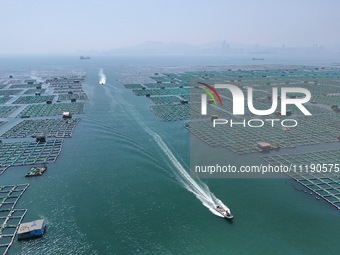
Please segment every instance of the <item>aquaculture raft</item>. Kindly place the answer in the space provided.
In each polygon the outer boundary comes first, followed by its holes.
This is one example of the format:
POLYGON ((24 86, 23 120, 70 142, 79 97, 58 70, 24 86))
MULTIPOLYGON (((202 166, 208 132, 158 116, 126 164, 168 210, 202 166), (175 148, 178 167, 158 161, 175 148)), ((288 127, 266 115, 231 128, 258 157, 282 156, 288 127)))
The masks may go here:
POLYGON ((1 199, 0 206, 0 252, 5 255, 12 244, 20 224, 27 211, 26 209, 15 209, 16 204, 20 198, 29 186, 29 184, 21 184, 19 185, 12 185, 0 186, 0 201, 1 199))
POLYGON ((53 100, 55 96, 51 95, 47 95, 45 96, 21 96, 16 100, 12 103, 15 104, 28 104, 39 103, 43 103, 47 101, 51 101, 53 100))
MULTIPOLYGON (((61 139, 50 139, 45 142, 20 142, 4 143, 0 143, 0 167, 16 166, 27 165, 41 164, 48 163, 52 163, 56 160, 60 153, 62 148, 63 140, 61 139)), ((3 170, 0 174, 4 172, 3 170)))
POLYGON ((0 90, 0 96, 5 96, 7 97, 11 95, 16 95, 22 92, 24 90, 0 90))
POLYGON ((62 115, 62 113, 66 111, 70 112, 74 114, 82 114, 84 111, 84 103, 80 102, 75 102, 77 103, 67 103, 45 104, 41 104, 29 105, 16 117, 20 117, 29 116, 34 117, 49 116, 62 115))
POLYGON ((88 98, 87 94, 83 93, 74 93, 70 94, 59 94, 58 96, 58 100, 60 101, 64 101, 73 99, 80 100, 88 100, 88 98))
MULTIPOLYGON (((126 84, 125 87, 132 90, 137 96, 145 96, 155 104, 150 105, 150 110, 163 121, 191 120, 191 124, 186 127, 201 140, 212 146, 220 146, 231 150, 239 154, 244 154, 257 152, 257 142, 264 141, 281 148, 291 148, 299 146, 316 144, 322 142, 335 142, 339 134, 340 114, 332 110, 330 106, 340 104, 340 92, 339 70, 334 68, 295 67, 279 68, 253 67, 254 69, 248 68, 244 70, 233 68, 222 70, 196 71, 180 73, 167 73, 151 77, 156 82, 140 84, 126 84), (213 128, 210 119, 212 115, 227 119, 233 119, 238 122, 255 118, 253 114, 246 108, 245 115, 241 117, 232 115, 231 111, 233 104, 231 93, 225 89, 216 89, 223 101, 222 105, 210 102, 207 116, 201 116, 201 90, 198 82, 204 82, 209 84, 222 83, 233 84, 245 92, 248 86, 253 87, 254 99, 253 105, 257 109, 269 109, 272 103, 272 87, 302 87, 313 91, 313 97, 306 107, 312 114, 312 116, 305 116, 294 106, 288 104, 287 111, 292 113, 292 118, 298 121, 299 125, 294 128, 282 128, 281 125, 263 127, 260 129, 237 127, 227 129, 226 126, 213 128)), ((256 118, 264 120, 270 118, 280 120, 284 118, 279 111, 269 116, 256 116, 256 118)), ((290 93, 289 97, 300 97, 299 93, 290 93)))
POLYGON ((64 138, 71 137, 75 126, 79 123, 80 119, 78 117, 73 119, 48 119, 28 120, 24 120, 13 127, 2 135, 0 136, 3 138, 17 138, 34 137, 41 134, 45 134, 47 137, 64 138))
POLYGON ((13 210, 5 212, 0 212, 0 222, 2 222, 0 233, 0 253, 4 255, 8 255, 8 250, 12 244, 14 240, 16 234, 18 230, 18 228, 27 212, 27 209, 13 209, 13 210))
POLYGON ((33 94, 38 93, 42 94, 45 93, 46 89, 28 89, 23 93, 26 94, 33 94))
POLYGON ((11 99, 11 97, 5 96, 6 97, 2 96, 0 98, 0 104, 4 104, 5 103, 11 99))
POLYGON ((11 85, 10 88, 13 89, 19 89, 30 88, 34 88, 38 86, 40 86, 40 84, 14 84, 16 85, 11 85))
MULTIPOLYGON (((319 196, 338 209, 340 209, 340 173, 333 170, 328 172, 317 171, 311 172, 310 169, 307 173, 303 167, 301 172, 298 168, 295 172, 287 173, 289 176, 319 196)), ((319 163, 321 164, 339 164, 340 154, 340 150, 329 150, 325 151, 321 151, 305 153, 295 154, 288 154, 262 157, 264 160, 273 165, 287 165, 306 166, 310 167, 311 163, 315 165, 319 163)))
POLYGON ((0 106, 0 118, 5 118, 7 117, 12 113, 20 107, 18 106, 0 106))

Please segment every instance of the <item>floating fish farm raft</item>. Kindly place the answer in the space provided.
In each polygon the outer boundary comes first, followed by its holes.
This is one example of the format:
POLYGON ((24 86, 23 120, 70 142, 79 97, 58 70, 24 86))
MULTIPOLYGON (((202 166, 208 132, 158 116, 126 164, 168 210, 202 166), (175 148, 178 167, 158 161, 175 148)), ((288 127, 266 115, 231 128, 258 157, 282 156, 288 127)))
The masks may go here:
POLYGON ((45 142, 4 142, 0 144, 0 167, 11 166, 17 166, 39 164, 48 163, 52 163, 56 160, 60 153, 62 148, 63 140, 61 139, 50 139, 45 142))
POLYGON ((263 159, 272 165, 284 165, 291 166, 289 165, 297 166, 296 170, 288 173, 288 175, 308 189, 324 199, 339 210, 340 208, 340 172, 333 167, 333 171, 329 170, 325 171, 321 168, 324 163, 330 169, 329 162, 339 162, 340 156, 340 149, 336 150, 320 151, 306 153, 292 154, 287 154, 263 157, 263 159))
MULTIPOLYGON (((159 72, 144 79, 129 80, 124 86, 138 96, 143 96, 151 100, 150 110, 162 121, 182 121, 185 127, 195 136, 212 147, 222 147, 241 155, 260 152, 259 144, 269 144, 271 149, 289 149, 311 145, 317 146, 327 143, 338 143, 340 139, 340 68, 324 67, 286 66, 249 66, 241 67, 200 67, 195 70, 180 70, 176 73, 159 72), (246 94, 249 86, 253 88, 253 104, 255 109, 262 110, 270 109, 272 105, 272 88, 277 87, 280 92, 280 87, 296 87, 308 89, 312 95, 310 101, 304 105, 313 116, 306 116, 294 105, 287 105, 287 112, 291 118, 298 122, 297 127, 285 127, 280 124, 287 116, 281 116, 280 107, 280 97, 278 109, 273 114, 265 116, 259 116, 252 114, 245 106, 245 116, 232 115, 233 103, 232 95, 228 89, 216 89, 221 98, 222 104, 208 96, 207 115, 201 115, 201 95, 205 93, 204 88, 199 82, 205 83, 212 86, 216 84, 231 84, 237 86, 246 94), (279 124, 274 126, 266 125, 260 128, 253 128, 246 125, 234 125, 231 129, 230 125, 217 125, 213 127, 212 120, 218 118, 225 119, 240 123, 256 118, 261 120, 265 123, 265 119, 276 119, 279 124)), ((321 176, 307 176, 292 174, 290 176, 335 206, 339 209, 339 180, 339 174, 328 179, 321 176)), ((313 154, 303 154, 299 156, 285 155, 263 158, 268 162, 273 163, 286 164, 294 158, 307 161, 315 160, 324 163, 339 163, 339 151, 317 152, 313 154)), ((289 93, 288 98, 297 98, 302 95, 298 93, 289 93)))
POLYGON ((3 134, 2 133, 1 138, 19 138, 34 137, 38 135, 44 135, 48 137, 63 138, 71 137, 75 126, 79 123, 80 119, 78 117, 73 119, 42 119, 28 120, 24 120, 19 123, 3 134))
POLYGON ((88 98, 87 94, 81 92, 81 93, 64 94, 59 94, 58 96, 58 100, 61 101, 68 101, 72 99, 81 100, 88 100, 88 98))
POLYGON ((0 104, 4 104, 5 103, 11 99, 11 97, 7 97, 1 96, 0 99, 0 104))
POLYGON ((0 118, 5 118, 0 124, 6 124, 6 130, 2 129, 0 148, 0 174, 12 166, 30 165, 46 163, 52 163, 56 160, 62 149, 63 140, 58 138, 67 138, 71 137, 74 129, 81 119, 79 117, 66 119, 62 118, 64 112, 69 112, 72 116, 84 113, 84 102, 88 99, 87 95, 83 92, 82 84, 85 78, 85 74, 61 74, 55 75, 52 73, 43 73, 40 75, 34 75, 40 77, 39 81, 34 79, 29 79, 17 78, 10 76, 0 78, 0 118), (45 138, 42 141, 37 139, 41 136, 45 138), (25 119, 18 122, 18 118, 25 118, 25 119), (70 102, 59 102, 61 101, 72 101, 70 102), (79 103, 74 101, 79 99, 79 103), (9 121, 6 117, 11 117, 9 121), (62 90, 63 94, 59 94, 62 90))
POLYGON ((6 255, 8 251, 13 242, 19 226, 23 219, 27 211, 26 209, 16 209, 15 207, 18 201, 26 190, 30 184, 21 184, 19 185, 12 185, 0 186, 0 201, 1 199, 0 206, 0 253, 6 255))
POLYGON ((23 93, 26 94, 33 94, 37 93, 44 94, 46 90, 47 89, 28 89, 23 93))
MULTIPOLYGON (((291 148, 303 145, 310 145, 325 142, 335 142, 340 134, 339 128, 340 124, 340 114, 333 109, 332 105, 340 105, 340 70, 333 68, 303 67, 295 67, 283 69, 263 68, 253 69, 249 68, 243 69, 226 69, 222 71, 207 71, 203 70, 194 72, 170 73, 160 74, 150 77, 155 83, 128 84, 124 85, 127 89, 131 89, 136 96, 145 96, 153 102, 149 109, 163 121, 170 121, 187 120, 189 124, 185 125, 190 131, 203 141, 212 146, 225 147, 239 154, 243 154, 257 152, 257 142, 262 141, 277 145, 281 148, 291 148), (312 99, 305 107, 312 113, 312 117, 303 115, 296 106, 288 105, 287 111, 291 112, 291 116, 298 121, 299 125, 294 128, 283 128, 279 124, 273 127, 269 125, 259 129, 235 126, 228 133, 225 126, 212 127, 211 116, 216 115, 226 119, 234 118, 235 122, 242 121, 240 117, 232 115, 231 110, 233 105, 231 93, 225 89, 217 89, 223 101, 223 105, 210 103, 206 117, 201 114, 201 98, 202 90, 199 81, 210 84, 221 83, 233 84, 245 91, 250 85, 254 90, 254 108, 259 109, 269 109, 272 102, 272 87, 300 87, 309 89, 312 93, 312 99)), ((262 117, 257 115, 256 119, 283 119, 278 111, 271 115, 262 117)), ((247 110, 245 115, 246 120, 256 117, 247 110)), ((299 95, 289 95, 294 98, 299 95)))
MULTIPOLYGON (((80 121, 80 116, 84 111, 84 102, 89 99, 83 90, 82 84, 86 76, 82 73, 61 73, 45 72, 43 73, 34 73, 35 78, 39 76, 39 80, 31 79, 29 74, 4 74, 0 75, 0 153, 0 178, 6 178, 6 170, 10 168, 14 171, 21 166, 30 166, 34 169, 41 169, 40 166, 55 162, 62 150, 64 138, 70 138, 76 126, 80 121), (65 112, 68 118, 64 118, 65 112)), ((27 188, 28 184, 14 185, 0 186, 0 254, 8 254, 8 250, 15 239, 19 224, 22 222, 27 210, 15 208, 16 203, 27 188)), ((30 171, 30 176, 35 174, 30 171)), ((37 175, 42 174, 37 171, 37 175)))
POLYGON ((19 106, 0 106, 0 118, 5 118, 12 114, 13 112, 19 108, 19 106))
POLYGON ((6 96, 15 95, 23 92, 23 90, 0 90, 0 96, 6 96))
POLYGON ((45 103, 45 102, 50 100, 51 102, 54 98, 53 94, 48 96, 21 96, 16 100, 12 103, 15 104, 26 104, 45 103))
POLYGON ((66 103, 44 104, 39 104, 29 105, 23 110, 21 112, 18 116, 19 117, 24 117, 28 116, 33 117, 54 116, 59 115, 61 116, 63 112, 68 111, 66 112, 70 112, 73 114, 82 114, 84 111, 84 103, 80 102, 75 102, 77 103, 66 103))

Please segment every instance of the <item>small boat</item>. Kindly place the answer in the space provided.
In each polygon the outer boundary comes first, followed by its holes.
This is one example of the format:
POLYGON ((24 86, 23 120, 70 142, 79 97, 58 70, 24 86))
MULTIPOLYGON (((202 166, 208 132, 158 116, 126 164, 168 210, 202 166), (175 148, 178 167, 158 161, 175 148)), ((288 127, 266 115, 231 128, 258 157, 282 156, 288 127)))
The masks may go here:
POLYGON ((223 217, 229 219, 233 219, 234 216, 231 213, 229 209, 224 209, 223 207, 219 206, 217 206, 216 209, 216 211, 220 213, 223 217))
POLYGON ((25 176, 26 177, 40 176, 46 171, 47 167, 45 166, 38 166, 40 167, 34 166, 36 167, 33 167, 29 170, 25 176))
POLYGON ((81 57, 80 55, 80 60, 85 60, 92 59, 88 56, 86 56, 82 55, 81 57))

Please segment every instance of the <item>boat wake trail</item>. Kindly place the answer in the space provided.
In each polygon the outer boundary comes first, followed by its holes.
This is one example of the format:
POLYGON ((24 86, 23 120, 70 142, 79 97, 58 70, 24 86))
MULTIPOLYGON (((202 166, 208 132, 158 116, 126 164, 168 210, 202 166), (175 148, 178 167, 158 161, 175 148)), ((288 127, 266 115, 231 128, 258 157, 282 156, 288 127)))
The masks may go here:
POLYGON ((223 208, 230 213, 230 209, 210 191, 208 186, 197 178, 198 179, 193 179, 188 173, 159 135, 148 127, 143 123, 139 123, 150 136, 152 136, 155 141, 169 159, 173 165, 177 170, 176 175, 178 179, 188 191, 192 192, 202 203, 206 207, 214 214, 220 217, 224 217, 216 211, 216 207, 219 206, 223 208))
POLYGON ((214 214, 220 217, 225 217, 216 210, 217 206, 218 206, 230 213, 230 209, 210 191, 207 185, 197 178, 193 179, 190 175, 178 160, 160 136, 145 124, 145 123, 141 118, 140 114, 135 110, 133 105, 128 102, 121 97, 117 98, 114 98, 122 104, 129 115, 142 127, 144 131, 150 135, 164 153, 168 158, 176 170, 174 173, 179 181, 185 188, 196 196, 202 203, 206 207, 214 214))
POLYGON ((99 71, 98 76, 99 74, 99 84, 101 85, 105 85, 106 81, 106 75, 104 73, 102 67, 99 71))

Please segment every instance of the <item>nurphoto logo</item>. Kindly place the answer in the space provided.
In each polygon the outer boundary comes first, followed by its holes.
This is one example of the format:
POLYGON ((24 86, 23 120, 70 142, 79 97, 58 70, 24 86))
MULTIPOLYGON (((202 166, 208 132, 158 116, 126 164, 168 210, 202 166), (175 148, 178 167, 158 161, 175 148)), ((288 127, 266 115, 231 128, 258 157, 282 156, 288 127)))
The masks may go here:
MULTIPOLYGON (((296 87, 284 87, 280 88, 280 96, 279 93, 279 88, 275 87, 272 88, 272 103, 270 108, 265 110, 260 110, 255 108, 253 102, 253 87, 247 87, 247 102, 248 110, 253 114, 259 116, 266 116, 274 113, 279 105, 279 100, 281 103, 281 107, 280 116, 287 116, 287 105, 295 105, 304 115, 308 116, 312 115, 303 104, 309 102, 311 98, 311 94, 308 89, 296 87), (289 98, 288 93, 300 93, 304 95, 304 97, 289 98)), ((233 104, 232 110, 232 114, 240 116, 245 115, 245 96, 242 90, 237 86, 229 84, 215 84, 214 87, 202 82, 197 82, 207 88, 201 88, 205 93, 201 95, 201 115, 207 115, 207 94, 213 100, 214 104, 217 104, 214 94, 222 107, 223 103, 220 95, 215 89, 227 89, 231 92, 233 104)), ((282 120, 278 119, 251 119, 247 121, 245 119, 239 123, 232 120, 229 121, 225 119, 215 118, 213 120, 213 126, 226 124, 230 123, 231 126, 236 125, 240 125, 252 127, 262 127, 268 121, 273 128, 276 122, 281 122, 281 125, 285 127, 295 127, 299 123, 294 119, 286 119, 282 120), (293 124, 286 124, 290 122, 293 124)))

